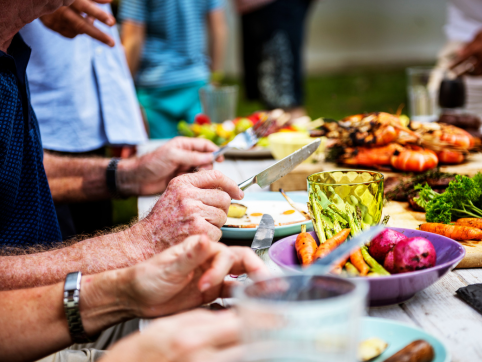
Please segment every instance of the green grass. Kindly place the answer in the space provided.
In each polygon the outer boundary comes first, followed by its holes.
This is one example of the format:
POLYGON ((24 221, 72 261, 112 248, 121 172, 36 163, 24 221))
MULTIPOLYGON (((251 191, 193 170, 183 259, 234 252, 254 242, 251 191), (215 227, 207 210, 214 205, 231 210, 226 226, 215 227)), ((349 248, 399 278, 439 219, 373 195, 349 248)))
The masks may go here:
MULTIPOLYGON (((308 114, 313 118, 324 117, 340 119, 349 115, 366 112, 380 111, 395 112, 400 105, 405 105, 403 112, 407 113, 406 79, 404 67, 396 69, 358 70, 337 74, 309 77, 306 82, 306 107, 308 114)), ((137 198, 131 198, 124 200, 113 200, 113 216, 115 224, 124 224, 128 223, 137 216, 137 198)), ((238 80, 231 79, 226 82, 232 84, 238 84, 240 88, 240 98, 237 111, 238 116, 248 115, 263 108, 262 104, 258 102, 250 102, 243 98, 244 89, 238 80)))

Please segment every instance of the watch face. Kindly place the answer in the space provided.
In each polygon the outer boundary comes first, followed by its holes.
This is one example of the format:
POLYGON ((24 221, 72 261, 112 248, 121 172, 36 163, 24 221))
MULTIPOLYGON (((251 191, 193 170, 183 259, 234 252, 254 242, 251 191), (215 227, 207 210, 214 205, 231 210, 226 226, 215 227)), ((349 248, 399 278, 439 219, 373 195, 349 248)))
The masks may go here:
POLYGON ((79 290, 80 290, 80 286, 81 274, 80 272, 72 272, 74 273, 70 273, 67 275, 64 287, 64 291, 79 290))

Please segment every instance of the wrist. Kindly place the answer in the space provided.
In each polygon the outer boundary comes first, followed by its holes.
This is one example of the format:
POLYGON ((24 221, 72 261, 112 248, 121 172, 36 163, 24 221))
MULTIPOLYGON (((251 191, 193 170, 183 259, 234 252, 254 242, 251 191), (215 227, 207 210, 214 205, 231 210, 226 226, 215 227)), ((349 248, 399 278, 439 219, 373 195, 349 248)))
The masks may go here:
POLYGON ((85 332, 89 335, 95 334, 111 326, 126 320, 132 319, 136 316, 136 312, 123 290, 126 287, 122 284, 127 281, 127 276, 123 269, 119 269, 94 275, 87 275, 83 277, 81 283, 80 302, 79 307, 85 332))
POLYGON ((120 160, 117 166, 117 170, 116 179, 117 184, 118 194, 124 197, 135 196, 139 195, 140 191, 140 186, 139 184, 137 171, 138 167, 138 157, 131 157, 133 158, 124 159, 120 160))

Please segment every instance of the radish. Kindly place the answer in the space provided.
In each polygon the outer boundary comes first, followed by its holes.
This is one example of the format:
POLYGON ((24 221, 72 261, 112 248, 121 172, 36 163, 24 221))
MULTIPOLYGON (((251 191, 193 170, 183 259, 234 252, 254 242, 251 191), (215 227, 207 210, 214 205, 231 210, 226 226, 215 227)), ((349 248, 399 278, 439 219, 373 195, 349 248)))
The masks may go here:
POLYGON ((401 273, 424 269, 435 266, 436 260, 436 252, 431 242, 423 237, 414 237, 400 241, 393 247, 393 268, 395 273, 401 273))
POLYGON ((394 272, 394 253, 392 248, 387 254, 385 258, 383 266, 389 273, 393 274, 394 272))
POLYGON ((368 249, 371 256, 380 263, 384 263, 387 254, 399 241, 407 239, 406 236, 394 230, 389 229, 385 229, 379 234, 371 241, 368 249))

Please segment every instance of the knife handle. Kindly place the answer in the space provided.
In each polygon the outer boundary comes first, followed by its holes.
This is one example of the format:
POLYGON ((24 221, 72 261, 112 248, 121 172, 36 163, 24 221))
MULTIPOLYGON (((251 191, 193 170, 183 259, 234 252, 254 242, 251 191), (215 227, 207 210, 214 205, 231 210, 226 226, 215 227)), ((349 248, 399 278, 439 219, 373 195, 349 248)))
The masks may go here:
POLYGON ((256 183, 256 176, 254 176, 244 181, 238 185, 239 188, 244 191, 245 190, 252 185, 256 183))

